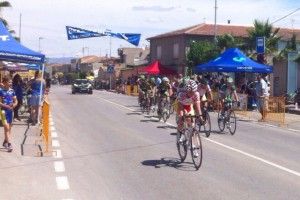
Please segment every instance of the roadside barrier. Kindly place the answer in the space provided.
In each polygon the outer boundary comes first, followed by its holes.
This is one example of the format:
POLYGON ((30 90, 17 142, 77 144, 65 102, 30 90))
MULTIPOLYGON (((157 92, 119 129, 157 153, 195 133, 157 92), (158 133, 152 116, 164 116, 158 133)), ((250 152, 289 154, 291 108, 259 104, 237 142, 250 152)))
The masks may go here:
POLYGON ((42 111, 42 131, 41 129, 42 136, 45 146, 46 150, 45 151, 47 154, 49 151, 50 140, 49 129, 50 129, 49 122, 50 107, 50 103, 46 100, 43 102, 42 111))
POLYGON ((238 106, 239 105, 234 105, 234 109, 236 114, 240 115, 247 118, 250 118, 248 110, 248 95, 239 93, 237 93, 237 95, 239 99, 240 105, 238 106))
POLYGON ((285 97, 269 97, 265 99, 266 104, 264 109, 265 115, 265 120, 271 122, 279 123, 279 125, 285 125, 285 97))
POLYGON ((126 85, 125 90, 125 94, 131 96, 138 96, 138 86, 136 85, 131 86, 133 85, 126 85))

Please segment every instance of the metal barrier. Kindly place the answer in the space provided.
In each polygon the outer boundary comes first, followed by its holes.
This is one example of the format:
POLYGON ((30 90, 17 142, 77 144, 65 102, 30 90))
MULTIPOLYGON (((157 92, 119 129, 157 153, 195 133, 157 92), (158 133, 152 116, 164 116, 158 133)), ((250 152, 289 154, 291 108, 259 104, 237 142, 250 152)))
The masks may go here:
POLYGON ((265 99, 265 101, 266 103, 264 111, 265 116, 265 120, 271 122, 276 122, 280 124, 280 125, 284 125, 285 123, 285 97, 269 97, 265 99))
POLYGON ((49 130, 50 129, 49 124, 50 105, 48 101, 46 99, 43 103, 42 110, 42 135, 43 139, 46 149, 45 153, 49 152, 50 139, 49 130))
POLYGON ((131 86, 133 85, 126 85, 125 90, 125 94, 131 96, 138 96, 138 86, 136 85, 131 86))

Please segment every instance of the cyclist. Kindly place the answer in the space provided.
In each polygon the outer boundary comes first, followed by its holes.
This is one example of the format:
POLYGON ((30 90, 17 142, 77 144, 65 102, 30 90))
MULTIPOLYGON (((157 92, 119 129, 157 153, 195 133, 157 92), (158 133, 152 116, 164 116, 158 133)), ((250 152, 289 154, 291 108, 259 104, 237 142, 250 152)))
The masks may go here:
POLYGON ((229 77, 227 79, 226 77, 224 84, 220 86, 219 92, 219 96, 221 105, 221 108, 223 108, 224 104, 225 101, 230 102, 235 101, 239 103, 239 99, 237 95, 236 88, 234 84, 233 78, 229 77))
MULTIPOLYGON (((196 82, 192 80, 189 80, 186 84, 184 88, 186 90, 179 92, 178 97, 178 107, 177 111, 178 119, 178 125, 177 129, 180 133, 181 132, 183 128, 183 116, 186 115, 190 115, 194 116, 196 111, 196 116, 200 119, 200 123, 202 120, 203 122, 201 114, 202 115, 200 103, 200 96, 198 90, 197 92, 198 87, 196 82)), ((181 138, 180 139, 181 142, 185 140, 184 135, 183 133, 181 138)), ((190 119, 187 119, 189 124, 191 123, 190 119)))
POLYGON ((139 87, 139 103, 141 103, 143 99, 145 99, 149 93, 150 90, 151 92, 151 86, 147 80, 144 75, 141 75, 138 81, 139 87))
POLYGON ((155 98, 156 100, 156 90, 157 92, 156 82, 154 77, 151 77, 149 81, 150 86, 151 88, 149 98, 150 96, 150 104, 152 110, 154 106, 156 101, 155 98))
POLYGON ((162 105, 161 105, 163 98, 166 98, 167 102, 171 103, 170 102, 170 97, 172 94, 172 88, 170 84, 170 80, 166 77, 163 77, 162 80, 161 84, 159 85, 157 89, 158 105, 158 115, 162 114, 161 113, 161 109, 162 105))
POLYGON ((212 96, 212 91, 208 82, 208 81, 201 76, 198 76, 197 78, 198 86, 198 90, 200 97, 201 102, 205 102, 208 99, 208 100, 212 100, 213 94, 212 96), (208 95, 208 98, 207 97, 208 95))

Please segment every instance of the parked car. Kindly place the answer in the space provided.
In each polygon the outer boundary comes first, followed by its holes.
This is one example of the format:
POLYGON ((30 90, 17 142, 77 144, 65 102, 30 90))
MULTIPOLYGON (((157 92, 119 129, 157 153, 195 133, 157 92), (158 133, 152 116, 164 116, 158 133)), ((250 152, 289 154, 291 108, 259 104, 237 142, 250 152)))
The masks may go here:
POLYGON ((92 84, 86 79, 76 79, 72 85, 72 94, 79 93, 87 93, 92 94, 93 92, 92 84))

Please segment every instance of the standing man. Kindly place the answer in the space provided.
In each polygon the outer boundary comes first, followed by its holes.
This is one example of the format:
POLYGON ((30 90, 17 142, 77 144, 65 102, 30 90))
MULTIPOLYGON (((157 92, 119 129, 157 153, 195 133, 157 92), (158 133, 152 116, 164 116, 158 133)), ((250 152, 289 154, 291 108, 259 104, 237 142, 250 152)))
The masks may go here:
POLYGON ((257 76, 256 93, 258 108, 259 112, 261 113, 262 117, 259 121, 263 122, 264 120, 265 122, 266 118, 268 108, 268 100, 269 94, 268 85, 266 81, 265 80, 266 74, 262 74, 257 76))

